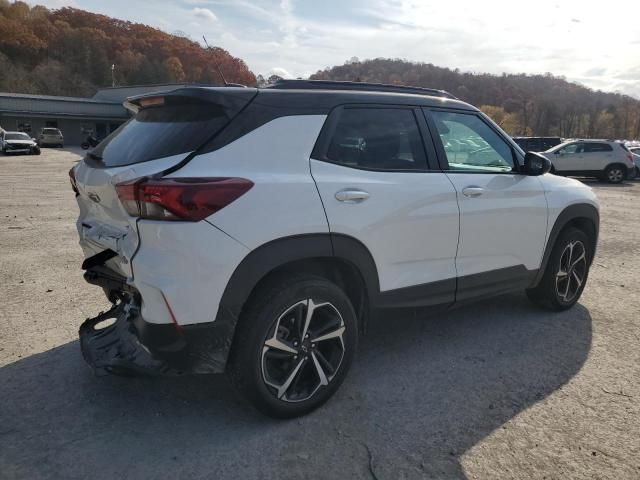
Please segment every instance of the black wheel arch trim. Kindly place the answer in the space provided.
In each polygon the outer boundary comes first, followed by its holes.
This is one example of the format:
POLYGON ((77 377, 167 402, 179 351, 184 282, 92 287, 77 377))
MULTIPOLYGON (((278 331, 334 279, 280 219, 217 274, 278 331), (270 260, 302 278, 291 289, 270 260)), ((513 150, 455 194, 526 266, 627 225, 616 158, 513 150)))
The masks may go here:
POLYGON ((548 237, 540 267, 531 287, 537 286, 545 272, 550 256, 558 237, 565 227, 577 220, 585 219, 589 221, 593 224, 594 229, 592 241, 593 247, 589 261, 590 266, 595 254, 599 232, 599 214, 597 209, 594 205, 585 203, 571 205, 565 208, 557 217, 548 237))
POLYGON ((274 240, 260 246, 250 252, 239 264, 230 278, 223 293, 215 320, 211 325, 227 339, 219 345, 214 355, 215 360, 212 364, 216 372, 223 371, 231 348, 236 326, 244 305, 259 282, 276 269, 292 262, 316 259, 337 259, 351 264, 359 271, 370 299, 375 298, 379 295, 379 287, 378 274, 373 258, 367 248, 359 241, 350 236, 328 233, 322 233, 295 235, 274 240))

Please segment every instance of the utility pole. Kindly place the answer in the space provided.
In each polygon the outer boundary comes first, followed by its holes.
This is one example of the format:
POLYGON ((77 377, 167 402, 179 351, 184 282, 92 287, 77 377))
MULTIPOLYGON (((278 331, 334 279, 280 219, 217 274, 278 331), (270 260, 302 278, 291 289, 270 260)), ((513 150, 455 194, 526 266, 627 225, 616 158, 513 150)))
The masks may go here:
POLYGON ((112 86, 113 87, 115 87, 115 64, 112 64, 111 68, 112 86))

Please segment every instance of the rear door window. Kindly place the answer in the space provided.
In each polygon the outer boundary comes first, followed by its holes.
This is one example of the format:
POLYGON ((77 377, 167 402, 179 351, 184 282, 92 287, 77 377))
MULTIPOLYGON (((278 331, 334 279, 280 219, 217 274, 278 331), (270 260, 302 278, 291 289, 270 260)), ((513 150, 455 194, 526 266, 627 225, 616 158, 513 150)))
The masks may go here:
POLYGON ((187 97, 167 96, 162 105, 142 109, 131 119, 122 125, 102 141, 88 156, 92 160, 99 163, 101 167, 114 167, 134 164, 193 151, 199 147, 225 126, 229 119, 223 106, 201 101, 195 98, 187 97))
POLYGON ((367 169, 400 171, 409 170, 427 170, 427 163, 424 147, 417 122, 412 108, 345 108, 341 113, 328 147, 325 160, 351 167, 367 169))

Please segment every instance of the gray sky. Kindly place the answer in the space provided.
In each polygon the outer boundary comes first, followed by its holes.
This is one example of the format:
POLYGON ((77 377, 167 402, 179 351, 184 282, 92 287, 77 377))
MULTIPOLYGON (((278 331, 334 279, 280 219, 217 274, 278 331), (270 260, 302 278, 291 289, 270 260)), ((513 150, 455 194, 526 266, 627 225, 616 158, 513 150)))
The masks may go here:
POLYGON ((110 16, 150 25, 171 33, 180 30, 198 42, 205 34, 211 45, 216 45, 245 60, 252 71, 267 76, 274 72, 284 76, 307 76, 320 69, 342 63, 353 56, 363 59, 379 57, 403 58, 467 71, 497 73, 552 73, 597 89, 622 92, 640 98, 640 0, 609 0, 605 2, 538 0, 534 2, 505 2, 493 0, 408 1, 398 0, 275 0, 148 0, 52 0, 43 3, 50 8, 69 5, 110 16))

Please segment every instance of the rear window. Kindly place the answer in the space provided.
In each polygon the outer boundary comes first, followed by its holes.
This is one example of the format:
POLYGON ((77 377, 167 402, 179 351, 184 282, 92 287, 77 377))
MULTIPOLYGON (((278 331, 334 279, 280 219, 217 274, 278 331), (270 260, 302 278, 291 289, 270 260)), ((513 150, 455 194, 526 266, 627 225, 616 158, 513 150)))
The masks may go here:
POLYGON ((194 151, 225 126, 228 120, 225 110, 222 106, 193 98, 172 96, 166 97, 163 105, 143 109, 103 140, 88 156, 90 163, 97 162, 103 167, 114 167, 134 164, 156 159, 194 151))
POLYGON ((45 134, 60 134, 60 132, 58 129, 54 128, 45 128, 41 131, 45 134))

